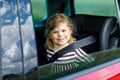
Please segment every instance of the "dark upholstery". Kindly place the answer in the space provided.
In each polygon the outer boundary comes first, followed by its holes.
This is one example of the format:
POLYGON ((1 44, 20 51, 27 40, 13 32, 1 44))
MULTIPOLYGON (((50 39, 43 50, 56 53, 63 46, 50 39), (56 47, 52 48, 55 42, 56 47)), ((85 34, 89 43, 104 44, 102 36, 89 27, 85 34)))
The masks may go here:
POLYGON ((46 64, 47 64, 47 54, 44 46, 45 44, 45 32, 44 34, 45 30, 44 27, 39 29, 37 28, 35 28, 35 32, 37 45, 38 61, 38 65, 40 66, 46 64))
MULTIPOLYGON (((109 47, 109 40, 111 33, 112 33, 117 22, 117 21, 116 17, 112 17, 98 16, 92 15, 80 14, 76 14, 78 15, 71 16, 71 20, 72 18, 74 25, 75 23, 76 29, 76 34, 79 35, 83 34, 86 35, 93 35, 97 38, 98 42, 98 47, 99 49, 98 48, 99 52, 101 50, 105 50, 109 48, 108 45, 109 47)), ((96 48, 97 48, 97 44, 96 47, 94 46, 96 48)))

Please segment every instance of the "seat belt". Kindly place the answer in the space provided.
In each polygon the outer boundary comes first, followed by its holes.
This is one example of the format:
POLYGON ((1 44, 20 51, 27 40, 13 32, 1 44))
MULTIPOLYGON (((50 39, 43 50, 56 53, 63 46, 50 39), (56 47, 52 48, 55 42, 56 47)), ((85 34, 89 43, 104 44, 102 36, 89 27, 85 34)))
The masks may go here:
POLYGON ((96 38, 94 36, 91 36, 87 37, 83 39, 81 39, 77 41, 76 42, 69 45, 65 47, 57 52, 49 59, 49 63, 56 61, 58 58, 69 52, 73 51, 73 50, 81 47, 86 46, 88 45, 96 42, 96 38))

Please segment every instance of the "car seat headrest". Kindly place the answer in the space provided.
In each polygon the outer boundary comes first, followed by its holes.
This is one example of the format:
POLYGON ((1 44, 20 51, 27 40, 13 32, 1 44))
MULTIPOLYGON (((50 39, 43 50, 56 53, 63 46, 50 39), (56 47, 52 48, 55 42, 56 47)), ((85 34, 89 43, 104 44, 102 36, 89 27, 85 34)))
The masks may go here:
POLYGON ((109 26, 107 25, 112 26, 113 26, 113 23, 114 25, 116 21, 116 17, 110 17, 102 16, 88 15, 82 14, 78 14, 70 17, 72 18, 72 19, 78 30, 77 29, 77 33, 81 32, 79 33, 83 32, 92 33, 99 33, 102 31, 100 30, 104 28, 101 27, 109 26))

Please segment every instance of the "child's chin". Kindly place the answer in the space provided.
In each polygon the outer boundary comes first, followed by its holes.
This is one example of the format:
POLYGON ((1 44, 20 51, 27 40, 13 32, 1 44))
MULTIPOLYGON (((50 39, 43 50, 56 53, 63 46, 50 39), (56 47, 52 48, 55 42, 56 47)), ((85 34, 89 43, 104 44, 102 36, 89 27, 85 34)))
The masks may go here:
POLYGON ((63 43, 59 43, 60 46, 65 46, 69 44, 63 43))

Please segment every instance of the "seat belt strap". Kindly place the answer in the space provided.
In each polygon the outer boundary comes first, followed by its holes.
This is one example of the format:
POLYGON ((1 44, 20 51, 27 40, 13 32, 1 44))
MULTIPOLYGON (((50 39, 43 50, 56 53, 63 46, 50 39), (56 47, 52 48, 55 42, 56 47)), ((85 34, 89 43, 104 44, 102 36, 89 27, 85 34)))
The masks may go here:
POLYGON ((93 36, 89 36, 89 37, 82 39, 79 40, 74 43, 69 45, 55 53, 49 60, 50 63, 55 61, 60 57, 69 52, 73 51, 75 49, 85 46, 89 45, 96 42, 96 38, 93 36))

